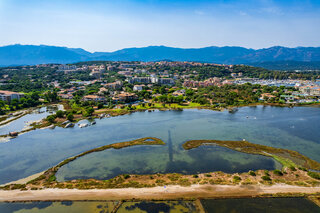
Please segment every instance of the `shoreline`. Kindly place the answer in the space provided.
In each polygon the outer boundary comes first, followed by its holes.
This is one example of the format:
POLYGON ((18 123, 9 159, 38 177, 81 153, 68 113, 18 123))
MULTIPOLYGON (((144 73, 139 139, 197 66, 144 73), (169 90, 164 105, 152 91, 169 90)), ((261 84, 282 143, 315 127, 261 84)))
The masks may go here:
MULTIPOLYGON (((94 114, 93 119, 97 119, 99 118, 98 114, 106 112, 111 113, 111 117, 115 117, 129 114, 137 112, 147 111, 151 110, 152 111, 157 110, 161 111, 182 110, 186 109, 186 110, 190 109, 207 110, 223 112, 225 110, 233 110, 238 108, 249 107, 261 106, 280 107, 286 107, 290 108, 297 107, 319 107, 320 103, 304 104, 288 104, 268 103, 253 103, 251 104, 235 106, 231 106, 223 108, 212 108, 207 106, 187 107, 180 107, 176 108, 164 107, 150 108, 131 110, 125 110, 122 112, 116 112, 116 110, 112 109, 110 109, 100 110, 100 112, 92 113, 94 114)), ((42 129, 46 129, 51 125, 46 125, 44 126, 41 124, 37 126, 28 126, 31 128, 21 130, 18 134, 19 135, 35 130, 42 129)), ((5 135, 0 135, 0 143, 3 142, 10 142, 10 140, 16 138, 17 136, 16 137, 12 137, 7 134, 5 135)), ((86 120, 89 118, 83 117, 82 118, 71 123, 77 123, 82 120, 86 120)), ((62 101, 61 103, 53 104, 58 106, 59 105, 64 106, 61 108, 65 109, 65 108, 62 101)), ((62 127, 59 123, 58 124, 54 124, 55 128, 57 126, 62 127)), ((9 122, 8 123, 8 124, 17 119, 19 118, 16 118, 9 122)), ((27 113, 21 116, 22 117, 30 113, 27 113)), ((40 124, 44 119, 40 120, 40 124)))
POLYGON ((216 198, 230 198, 253 197, 258 197, 271 196, 275 197, 302 196, 316 194, 320 193, 320 187, 305 187, 282 184, 276 184, 271 186, 259 185, 250 186, 244 185, 238 185, 234 186, 226 185, 210 185, 192 185, 188 187, 173 185, 164 187, 142 188, 101 189, 80 190, 76 189, 54 189, 32 190, 25 191, 15 190, 10 191, 0 190, 0 202, 12 202, 35 201, 63 201, 67 200, 74 201, 115 200, 123 200, 121 199, 130 200, 146 200, 155 199, 160 200, 185 199, 183 200, 191 199, 216 198))
POLYGON ((26 184, 28 182, 37 178, 43 174, 44 174, 45 171, 43 171, 38 173, 37 173, 24 178, 19 179, 15 181, 7 182, 9 183, 0 184, 0 188, 1 187, 12 184, 26 184))

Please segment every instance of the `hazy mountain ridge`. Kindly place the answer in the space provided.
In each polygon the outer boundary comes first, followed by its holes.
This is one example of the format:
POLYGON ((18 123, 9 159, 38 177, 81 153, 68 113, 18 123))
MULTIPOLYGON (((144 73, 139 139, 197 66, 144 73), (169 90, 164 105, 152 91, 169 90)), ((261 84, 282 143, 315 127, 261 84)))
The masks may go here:
POLYGON ((278 46, 256 50, 239 47, 219 47, 191 48, 187 49, 162 46, 153 46, 138 48, 128 48, 112 52, 96 52, 92 53, 80 48, 72 48, 42 45, 38 46, 32 45, 9 45, 0 47, 0 66, 21 65, 28 65, 50 63, 71 63, 83 61, 99 60, 122 61, 157 61, 161 60, 184 61, 190 61, 205 62, 225 64, 250 64, 266 62, 270 63, 282 61, 294 61, 309 62, 320 61, 320 47, 304 47, 290 48, 278 46))

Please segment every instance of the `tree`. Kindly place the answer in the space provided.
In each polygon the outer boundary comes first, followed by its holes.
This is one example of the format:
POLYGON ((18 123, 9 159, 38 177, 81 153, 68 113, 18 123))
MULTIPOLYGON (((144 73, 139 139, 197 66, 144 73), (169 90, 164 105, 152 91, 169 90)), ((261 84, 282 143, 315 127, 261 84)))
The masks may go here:
POLYGON ((72 113, 70 113, 67 115, 67 119, 70 121, 73 121, 74 117, 72 113))
POLYGON ((88 107, 86 110, 86 113, 89 115, 87 116, 91 116, 93 114, 94 110, 92 107, 88 107))
POLYGON ((64 116, 64 112, 62 110, 58 110, 56 113, 56 116, 60 118, 63 118, 64 116))
POLYGON ((50 123, 54 123, 56 118, 54 115, 50 115, 47 117, 47 121, 50 123))

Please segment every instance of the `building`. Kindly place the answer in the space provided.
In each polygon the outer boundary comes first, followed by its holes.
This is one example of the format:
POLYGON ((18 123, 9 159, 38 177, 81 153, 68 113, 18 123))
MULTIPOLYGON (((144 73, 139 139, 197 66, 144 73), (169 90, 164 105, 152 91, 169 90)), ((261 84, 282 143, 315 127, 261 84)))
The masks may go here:
POLYGON ((318 86, 302 86, 304 87, 300 87, 299 89, 303 94, 313 96, 320 96, 320 87, 318 86))
POLYGON ((121 92, 121 93, 116 95, 112 98, 116 103, 121 102, 130 102, 134 101, 138 99, 138 97, 135 93, 121 92))
POLYGON ((268 100, 272 98, 276 98, 277 97, 269 93, 264 93, 262 94, 261 95, 259 99, 260 100, 268 100))
POLYGON ((121 89, 123 85, 121 81, 115 81, 117 82, 109 83, 105 84, 104 86, 107 88, 115 90, 120 89, 121 89))
POLYGON ((132 84, 137 83, 145 83, 143 84, 153 83, 150 77, 135 77, 128 80, 128 82, 132 84))
POLYGON ((63 99, 72 99, 73 97, 73 95, 69 93, 65 94, 58 94, 59 97, 63 99))
POLYGON ((89 66, 89 68, 91 71, 92 72, 88 75, 95 77, 96 78, 100 78, 101 76, 105 71, 105 66, 103 65, 99 65, 101 66, 89 66))
POLYGON ((0 90, 0 100, 10 102, 10 101, 15 99, 20 100, 23 96, 24 98, 24 94, 20 93, 18 93, 10 91, 6 91, 0 90))
POLYGON ((185 95, 185 91, 183 88, 182 90, 178 90, 172 93, 172 95, 176 97, 179 96, 184 96, 185 95))
POLYGON ((83 97, 83 101, 105 101, 105 97, 96 95, 87 95, 83 97))
POLYGON ((158 84, 169 85, 174 85, 175 83, 173 79, 171 78, 159 78, 158 80, 158 84))
POLYGON ((144 86, 145 88, 145 85, 134 85, 133 90, 134 91, 142 91, 143 89, 144 86))

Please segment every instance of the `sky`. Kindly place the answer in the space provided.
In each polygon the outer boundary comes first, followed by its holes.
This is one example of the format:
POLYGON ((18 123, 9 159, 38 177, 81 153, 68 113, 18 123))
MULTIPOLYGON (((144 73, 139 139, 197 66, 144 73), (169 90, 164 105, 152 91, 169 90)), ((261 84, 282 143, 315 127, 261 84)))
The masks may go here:
POLYGON ((256 49, 277 46, 295 47, 300 46, 320 46, 320 0, 208 0, 0 0, 0 46, 15 44, 51 45, 85 49, 92 52, 97 51, 113 51, 125 48, 161 45, 184 48, 197 48, 209 46, 239 46, 256 49))

